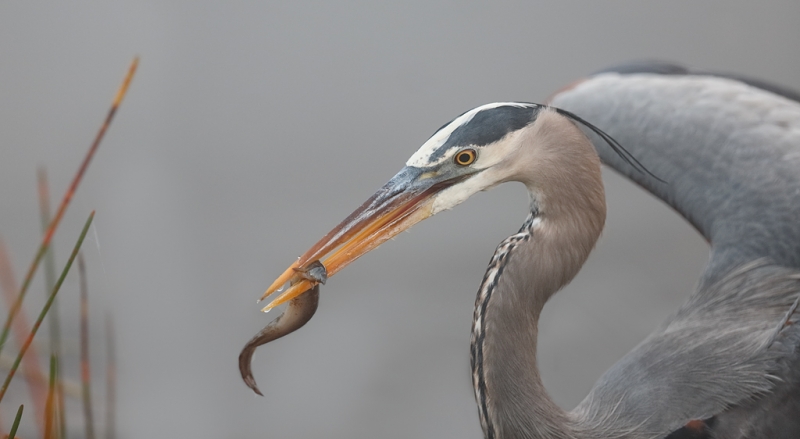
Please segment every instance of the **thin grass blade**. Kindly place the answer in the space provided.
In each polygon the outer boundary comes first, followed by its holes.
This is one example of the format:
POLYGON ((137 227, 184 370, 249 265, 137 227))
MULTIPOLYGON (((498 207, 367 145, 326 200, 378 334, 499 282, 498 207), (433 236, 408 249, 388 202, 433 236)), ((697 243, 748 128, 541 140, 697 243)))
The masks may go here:
MULTIPOLYGON (((46 234, 51 221, 49 187, 46 169, 44 167, 40 167, 37 172, 38 197, 40 212, 40 220, 43 234, 46 234)), ((60 357, 60 321, 58 309, 58 300, 56 299, 48 316, 51 352, 60 357)), ((54 253, 54 248, 50 245, 44 256, 45 292, 46 297, 52 290, 56 280, 56 273, 54 253)))
POLYGON ((36 334, 52 304, 78 253, 94 217, 95 213, 94 210, 88 218, 71 254, 52 292, 34 324, 28 337, 22 346, 19 353, 0 390, 0 401, 2 401, 10 383, 14 376, 25 353, 30 346, 36 334))
MULTIPOLYGON (((40 167, 37 172, 37 179, 38 195, 42 233, 46 234, 51 221, 50 194, 46 168, 40 167)), ((50 335, 50 346, 51 354, 55 355, 57 360, 61 357, 61 334, 60 315, 57 297, 48 315, 50 335)), ((45 294, 50 294, 56 282, 55 251, 51 243, 44 256, 45 294)), ((59 423, 58 438, 65 439, 67 432, 64 397, 65 393, 63 382, 60 378, 56 383, 57 389, 56 396, 57 411, 59 423)), ((61 370, 56 370, 56 375, 61 376, 61 370)), ((60 367, 60 363, 58 360, 55 366, 60 367)))
MULTIPOLYGON (((36 179, 39 196, 39 218, 42 224, 42 236, 47 233, 47 229, 50 225, 51 216, 50 207, 50 185, 47 181, 47 169, 43 166, 36 171, 36 179)), ((61 357, 61 318, 58 309, 58 297, 53 302, 53 307, 48 314, 50 329, 50 353, 59 358, 61 357)), ((44 256, 44 277, 45 295, 50 294, 56 283, 56 265, 55 250, 51 243, 44 256)), ((56 383, 58 390, 56 394, 59 425, 58 437, 67 438, 67 418, 64 413, 64 382, 59 379, 56 383)), ((61 377, 61 362, 56 362, 56 374, 61 377)))
POLYGON ((17 438, 16 437, 16 433, 18 429, 21 419, 24 408, 24 405, 20 405, 11 429, 9 433, 8 438, 13 439, 17 438))
POLYGON ((45 422, 44 439, 53 439, 59 436, 55 430, 58 424, 57 418, 58 416, 57 403, 57 399, 56 395, 57 391, 57 377, 58 363, 56 355, 51 355, 50 360, 49 389, 47 397, 45 415, 45 422))
POLYGON ((106 439, 115 439, 116 435, 116 357, 115 335, 113 320, 108 313, 105 320, 106 346, 106 419, 105 425, 106 431, 106 439))
POLYGON ((81 365, 82 398, 84 411, 86 439, 95 439, 92 401, 91 400, 91 376, 89 346, 89 314, 88 291, 85 262, 81 252, 78 257, 78 268, 80 280, 80 308, 81 312, 80 325, 80 343, 81 365))
POLYGON ((4 347, 12 322, 21 306, 28 288, 41 260, 48 248, 54 234, 92 159, 114 116, 126 93, 138 65, 138 57, 136 57, 130 66, 127 74, 113 101, 110 109, 80 167, 63 197, 56 213, 49 225, 37 252, 27 272, 15 304, 10 309, 0 337, 0 350, 4 347))

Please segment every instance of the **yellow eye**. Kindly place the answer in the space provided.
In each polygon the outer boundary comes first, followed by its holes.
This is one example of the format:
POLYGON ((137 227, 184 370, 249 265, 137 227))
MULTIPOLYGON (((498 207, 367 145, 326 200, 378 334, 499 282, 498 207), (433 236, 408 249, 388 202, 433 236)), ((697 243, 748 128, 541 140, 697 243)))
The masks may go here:
POLYGON ((458 152, 455 156, 455 163, 462 166, 467 166, 471 164, 476 160, 477 156, 477 152, 473 149, 465 149, 458 152))

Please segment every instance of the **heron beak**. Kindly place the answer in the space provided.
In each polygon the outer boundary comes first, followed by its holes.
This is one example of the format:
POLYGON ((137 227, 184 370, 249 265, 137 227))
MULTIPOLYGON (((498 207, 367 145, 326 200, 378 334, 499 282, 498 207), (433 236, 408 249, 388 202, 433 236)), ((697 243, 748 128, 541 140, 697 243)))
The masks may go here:
POLYGON ((437 178, 436 173, 424 172, 419 168, 406 167, 395 176, 358 208, 314 245, 273 282, 260 299, 262 300, 276 292, 288 282, 290 286, 264 308, 265 312, 296 297, 330 277, 355 260, 418 222, 431 216, 434 195, 459 181, 463 180, 464 176, 447 179, 437 178), (310 274, 311 266, 321 260, 324 268, 323 272, 316 275, 310 274))

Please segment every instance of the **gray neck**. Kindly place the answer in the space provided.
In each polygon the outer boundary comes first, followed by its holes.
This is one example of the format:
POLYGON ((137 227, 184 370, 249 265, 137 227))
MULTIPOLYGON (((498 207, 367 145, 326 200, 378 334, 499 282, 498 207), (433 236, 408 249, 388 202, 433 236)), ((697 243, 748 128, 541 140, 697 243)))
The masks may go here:
MULTIPOLYGON (((533 211, 519 233, 511 236, 500 244, 492 258, 476 299, 472 332, 471 357, 474 387, 482 426, 487 439, 546 438, 575 438, 568 414, 552 401, 542 383, 537 364, 537 348, 538 322, 541 310, 548 299, 572 279, 585 260, 599 233, 590 233, 582 243, 565 242, 565 238, 576 235, 554 229, 547 221, 547 216, 533 211)), ((587 223, 577 220, 573 225, 579 227, 587 223)))
POLYGON ((533 246, 534 232, 530 225, 539 220, 533 211, 522 230, 501 243, 492 258, 476 299, 472 332, 471 355, 474 388, 482 426, 487 439, 531 438, 542 437, 569 437, 552 433, 567 431, 566 415, 549 397, 542 383, 538 370, 536 357, 539 315, 546 299, 553 291, 529 292, 523 286, 515 283, 510 279, 523 277, 516 273, 525 268, 520 263, 526 247, 533 246))

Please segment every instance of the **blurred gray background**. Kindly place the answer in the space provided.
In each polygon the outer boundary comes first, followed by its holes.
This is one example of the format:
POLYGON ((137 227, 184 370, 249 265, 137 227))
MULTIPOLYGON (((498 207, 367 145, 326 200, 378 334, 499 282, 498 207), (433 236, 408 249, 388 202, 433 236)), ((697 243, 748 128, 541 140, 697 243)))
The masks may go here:
MULTIPOLYGON (((596 69, 630 59, 667 59, 698 67, 747 74, 800 89, 800 3, 795 1, 617 2, 299 2, 188 2, 2 3, 0 13, 0 233, 10 249, 20 278, 39 240, 35 171, 40 164, 49 170, 54 200, 61 196, 96 131, 133 55, 142 55, 138 74, 54 241, 62 265, 87 215, 97 209, 96 225, 85 246, 89 269, 98 417, 102 417, 103 314, 112 313, 118 329, 120 437, 353 438, 482 437, 469 379, 468 348, 474 296, 494 247, 522 224, 528 204, 522 185, 505 185, 421 224, 353 264, 326 285, 316 317, 299 332, 257 351, 253 370, 266 397, 256 397, 239 379, 236 358, 244 343, 278 313, 261 314, 255 300, 291 262, 393 175, 436 128, 471 107, 498 100, 543 101, 553 90, 596 69)), ((581 275, 545 307, 538 348, 545 384, 557 402, 569 409, 579 402, 601 374, 682 302, 694 285, 707 257, 707 244, 671 210, 611 172, 606 172, 609 212, 607 229, 581 275)), ((62 310, 70 362, 77 361, 77 277, 72 273, 62 293, 62 310)), ((5 426, 10 424, 13 403, 25 400, 24 388, 18 388, 0 410, 5 426)), ((27 303, 32 311, 43 303, 42 281, 38 278, 27 303)), ((80 420, 80 403, 68 400, 69 416, 80 420)), ((71 362, 67 370, 75 380, 78 368, 71 362)))

